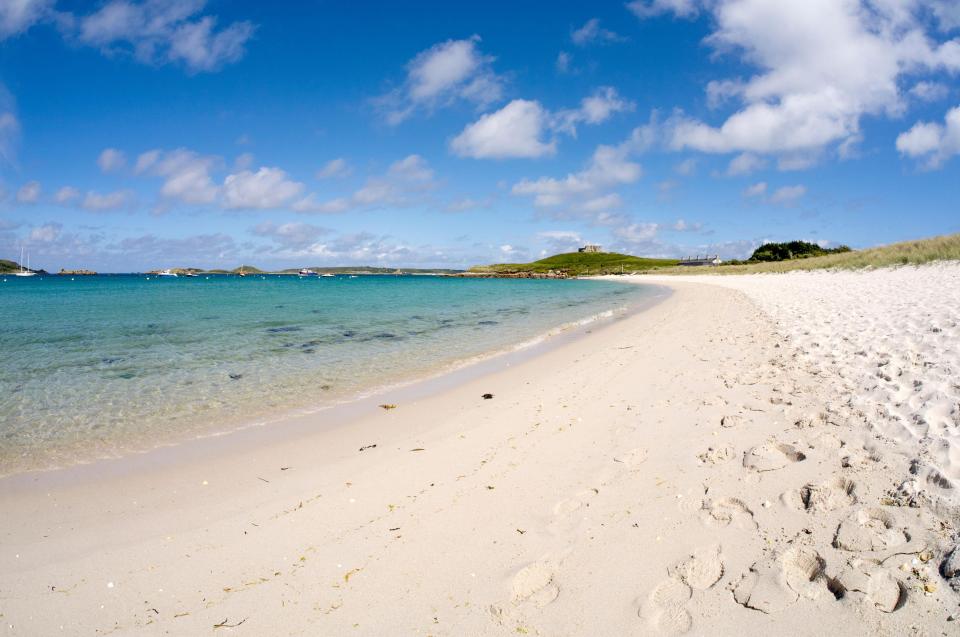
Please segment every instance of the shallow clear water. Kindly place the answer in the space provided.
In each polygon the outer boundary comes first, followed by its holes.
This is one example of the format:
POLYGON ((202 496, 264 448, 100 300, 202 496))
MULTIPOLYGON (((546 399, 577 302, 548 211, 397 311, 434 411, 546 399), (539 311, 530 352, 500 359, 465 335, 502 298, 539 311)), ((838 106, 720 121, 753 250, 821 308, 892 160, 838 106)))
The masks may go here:
POLYGON ((598 281, 471 279, 402 276, 318 277, 273 276, 174 278, 116 275, 89 277, 0 278, 0 474, 70 464, 247 425, 295 408, 318 407, 339 402, 382 386, 414 379, 483 354, 516 346, 558 326, 627 307, 651 293, 648 287, 598 281))

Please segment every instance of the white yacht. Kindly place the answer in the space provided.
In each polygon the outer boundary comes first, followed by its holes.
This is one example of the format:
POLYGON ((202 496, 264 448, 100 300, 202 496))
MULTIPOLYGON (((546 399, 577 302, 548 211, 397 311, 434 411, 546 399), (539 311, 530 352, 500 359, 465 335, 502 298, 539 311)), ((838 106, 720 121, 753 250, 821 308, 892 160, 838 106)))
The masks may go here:
POLYGON ((14 273, 14 276, 23 277, 29 277, 36 276, 36 273, 29 269, 29 253, 27 256, 27 266, 25 269, 23 263, 24 250, 21 246, 20 270, 14 273))
POLYGON ((318 274, 312 270, 305 268, 299 270, 299 276, 303 277, 310 276, 315 276, 318 274))
POLYGON ((158 272, 157 275, 161 277, 178 277, 178 274, 174 272, 170 269, 165 269, 163 270, 158 272))

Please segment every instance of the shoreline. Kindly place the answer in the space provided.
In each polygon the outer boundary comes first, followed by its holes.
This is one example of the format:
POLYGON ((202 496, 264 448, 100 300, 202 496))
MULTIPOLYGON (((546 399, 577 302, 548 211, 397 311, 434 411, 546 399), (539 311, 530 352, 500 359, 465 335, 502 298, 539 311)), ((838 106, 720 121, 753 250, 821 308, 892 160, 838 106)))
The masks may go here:
POLYGON ((580 319, 566 322, 518 343, 447 364, 433 371, 394 381, 343 397, 332 403, 306 407, 294 407, 227 429, 198 434, 178 441, 161 443, 144 450, 129 449, 116 456, 105 456, 86 461, 78 461, 62 466, 24 470, 0 475, 0 490, 41 489, 50 486, 95 481, 108 476, 130 475, 145 466, 156 467, 173 467, 189 458, 193 461, 208 460, 263 444, 292 439, 315 430, 319 420, 324 431, 344 427, 378 410, 380 404, 402 404, 428 397, 534 358, 588 334, 595 329, 608 329, 618 322, 649 309, 670 296, 669 288, 654 284, 643 284, 652 291, 651 295, 633 302, 629 307, 612 309, 580 319))
POLYGON ((341 427, 251 447, 217 460, 143 469, 121 478, 52 486, 46 493, 0 491, 5 518, 0 524, 0 611, 5 634, 199 634, 226 623, 234 634, 357 634, 508 635, 660 634, 815 635, 827 630, 838 635, 936 633, 946 626, 958 596, 940 570, 957 540, 947 519, 925 503, 887 503, 889 489, 909 474, 909 459, 874 434, 834 376, 813 366, 770 308, 762 310, 747 292, 670 277, 671 295, 650 308, 539 354, 341 427))
MULTIPOLYGON (((72 468, 139 457, 167 449, 176 449, 210 439, 220 439, 251 429, 282 427, 288 422, 328 416, 333 423, 341 423, 357 416, 356 403, 368 403, 379 399, 388 404, 397 400, 384 398, 399 392, 401 400, 405 398, 403 388, 436 381, 436 387, 450 386, 441 378, 475 365, 485 365, 487 361, 531 349, 532 357, 544 343, 565 335, 588 329, 590 325, 618 320, 623 316, 642 311, 661 298, 666 288, 655 285, 644 285, 649 292, 627 302, 616 301, 614 306, 586 316, 554 325, 527 338, 462 358, 436 364, 403 370, 392 378, 381 379, 363 388, 351 388, 332 395, 319 395, 305 401, 298 395, 296 401, 274 406, 268 411, 251 416, 217 414, 207 418, 211 424, 190 426, 187 430, 176 433, 154 432, 152 437, 144 438, 127 431, 122 437, 100 441, 91 440, 85 449, 77 446, 73 458, 60 461, 51 456, 52 462, 36 462, 26 469, 16 454, 9 454, 10 461, 0 464, 0 481, 18 476, 66 470, 72 468)), ((630 284, 619 281, 621 286, 630 284)))

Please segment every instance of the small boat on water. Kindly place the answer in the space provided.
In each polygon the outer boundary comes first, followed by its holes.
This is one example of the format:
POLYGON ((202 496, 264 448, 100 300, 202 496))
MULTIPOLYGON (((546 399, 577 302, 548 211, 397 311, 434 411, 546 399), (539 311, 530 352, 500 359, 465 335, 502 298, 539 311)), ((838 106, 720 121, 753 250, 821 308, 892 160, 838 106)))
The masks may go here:
POLYGON ((198 277, 200 276, 196 273, 192 272, 187 271, 189 272, 185 272, 184 275, 186 277, 198 277))
POLYGON ((21 277, 29 277, 36 276, 36 273, 29 269, 29 254, 27 254, 27 266, 28 267, 24 268, 23 261, 24 250, 21 246, 20 270, 14 273, 14 276, 21 277))
POLYGON ((321 275, 322 277, 329 278, 335 277, 335 275, 331 273, 325 273, 321 275))
POLYGON ((243 277, 247 276, 242 266, 241 266, 238 276, 243 277))
POLYGON ((311 276, 315 276, 318 274, 317 273, 309 269, 305 268, 299 270, 299 276, 304 277, 311 276))
POLYGON ((178 274, 174 272, 170 269, 165 269, 158 272, 157 275, 161 277, 178 277, 178 274))

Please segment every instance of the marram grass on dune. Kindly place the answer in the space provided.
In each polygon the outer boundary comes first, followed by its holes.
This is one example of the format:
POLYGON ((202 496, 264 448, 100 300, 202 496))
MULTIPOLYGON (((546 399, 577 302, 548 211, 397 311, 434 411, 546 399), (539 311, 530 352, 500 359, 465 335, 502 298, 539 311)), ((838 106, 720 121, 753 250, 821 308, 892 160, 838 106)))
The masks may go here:
POLYGON ((675 267, 658 269, 650 272, 661 274, 733 274, 772 273, 805 270, 840 269, 847 270, 908 265, 918 265, 939 261, 953 261, 960 260, 960 233, 904 242, 862 250, 787 261, 731 265, 716 267, 675 267))

